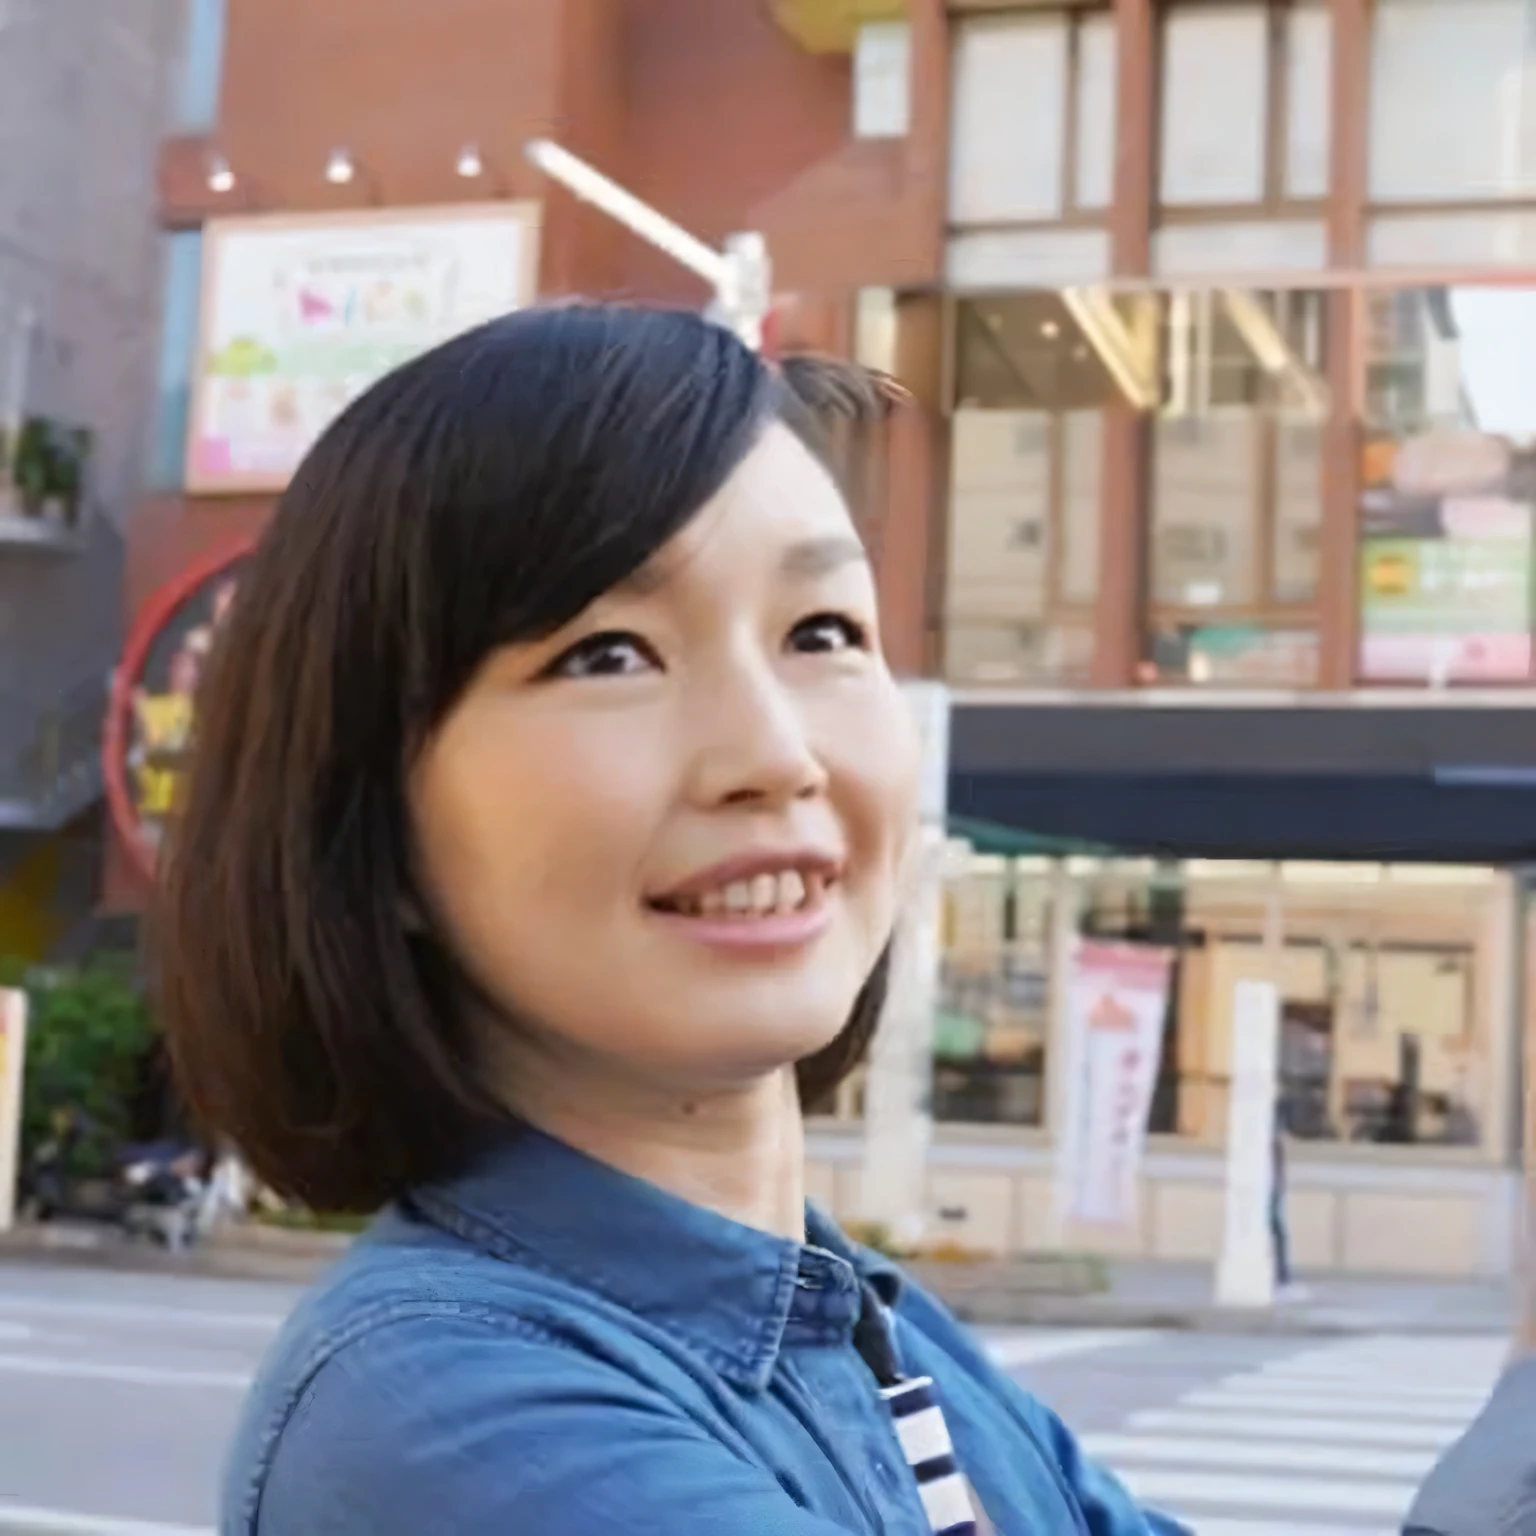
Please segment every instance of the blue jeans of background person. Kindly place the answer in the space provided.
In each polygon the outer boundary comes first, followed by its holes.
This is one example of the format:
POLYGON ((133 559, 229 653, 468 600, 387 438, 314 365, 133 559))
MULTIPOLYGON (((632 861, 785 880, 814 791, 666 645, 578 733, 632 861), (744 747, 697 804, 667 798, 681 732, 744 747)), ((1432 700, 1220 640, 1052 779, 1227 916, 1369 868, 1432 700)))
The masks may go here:
POLYGON ((1278 1188, 1271 1193, 1269 1211, 1269 1222, 1273 1245, 1276 1284, 1282 1287, 1290 1284, 1291 1276, 1288 1246, 1288 1236, 1285 1220, 1283 1191, 1278 1188))

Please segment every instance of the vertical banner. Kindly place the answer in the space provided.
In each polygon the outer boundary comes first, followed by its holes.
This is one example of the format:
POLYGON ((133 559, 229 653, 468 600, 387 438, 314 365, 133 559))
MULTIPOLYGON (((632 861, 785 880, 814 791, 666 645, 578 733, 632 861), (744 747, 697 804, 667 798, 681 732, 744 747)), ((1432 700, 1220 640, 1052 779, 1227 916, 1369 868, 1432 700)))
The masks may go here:
POLYGON ((27 1018, 27 993, 17 989, 0 989, 0 1232, 7 1231, 14 1225, 18 1185, 27 1018))
POLYGON ((1123 1225, 1135 1219, 1137 1189, 1151 1100, 1159 1064, 1173 957, 1169 950, 1146 946, 1078 940, 1068 983, 1069 1042, 1067 1120, 1059 1167, 1059 1195, 1065 1219, 1099 1225, 1123 1225))
POLYGON ((1223 1245, 1217 1273, 1216 1298, 1221 1306, 1268 1306, 1274 1299, 1274 1261, 1269 1216, 1274 1174, 1275 1109, 1278 1083, 1280 1006, 1277 988, 1269 981, 1245 980, 1236 983, 1233 999, 1230 1090, 1227 1135, 1226 1202, 1223 1245))

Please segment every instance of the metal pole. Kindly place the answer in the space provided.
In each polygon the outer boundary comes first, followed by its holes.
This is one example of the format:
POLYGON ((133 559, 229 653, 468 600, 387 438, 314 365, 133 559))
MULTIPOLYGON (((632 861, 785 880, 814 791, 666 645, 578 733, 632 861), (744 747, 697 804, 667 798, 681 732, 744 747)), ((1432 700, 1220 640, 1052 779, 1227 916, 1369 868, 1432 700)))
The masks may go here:
POLYGON ((608 177, 549 139, 534 139, 524 147, 528 160, 540 171, 709 283, 714 292, 713 315, 755 350, 761 349, 764 323, 771 307, 771 266, 764 236, 752 231, 729 236, 724 252, 716 251, 608 177))

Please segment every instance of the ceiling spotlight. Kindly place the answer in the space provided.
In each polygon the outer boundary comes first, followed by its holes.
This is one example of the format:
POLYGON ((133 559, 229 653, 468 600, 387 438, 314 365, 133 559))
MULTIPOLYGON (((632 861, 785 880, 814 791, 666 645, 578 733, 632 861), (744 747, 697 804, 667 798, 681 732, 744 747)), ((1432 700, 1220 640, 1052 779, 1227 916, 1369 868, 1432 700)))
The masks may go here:
POLYGON ((226 194, 232 191, 236 184, 236 177, 227 159, 222 155, 215 155, 210 160, 208 165, 207 184, 210 190, 217 194, 226 194))
POLYGON ((477 179, 484 173, 484 163, 477 144, 471 142, 465 144, 460 150, 456 165, 457 175, 464 179, 477 179))
POLYGON ((1047 339, 1056 339, 1060 334, 1060 325, 1053 320, 1047 320, 1040 325, 1040 334, 1047 339))
POLYGON ((353 180, 355 173, 355 166, 349 151, 344 148, 338 148, 332 151, 328 160, 325 173, 326 180, 334 185, 345 185, 353 180))

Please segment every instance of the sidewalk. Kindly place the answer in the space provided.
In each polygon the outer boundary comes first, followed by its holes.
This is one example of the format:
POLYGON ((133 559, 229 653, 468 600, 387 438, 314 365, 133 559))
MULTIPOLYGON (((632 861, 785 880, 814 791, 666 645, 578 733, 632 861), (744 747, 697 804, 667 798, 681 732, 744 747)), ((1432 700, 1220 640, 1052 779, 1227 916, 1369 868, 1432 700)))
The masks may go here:
POLYGON ((1299 1295, 1262 1310, 1220 1308, 1213 1303, 1214 1266, 1121 1261, 1109 1263, 1109 1289, 1096 1294, 1069 1296, 1040 1295, 1019 1297, 1013 1323, 1081 1328, 1180 1329, 1215 1333, 1319 1335, 1369 1333, 1513 1335, 1518 1313, 1514 1283, 1506 1280, 1443 1280, 1343 1275, 1306 1276, 1299 1295))
MULTIPOLYGON (((1513 1336, 1518 1312, 1513 1282, 1496 1280, 1447 1281, 1334 1275, 1306 1277, 1303 1295, 1263 1310, 1220 1309, 1213 1303, 1213 1268, 1208 1265, 1110 1261, 1107 1290, 1092 1294, 1015 1293, 1003 1298, 956 1294, 948 1299, 967 1320, 982 1325, 1184 1330, 1212 1333, 1310 1335, 1389 1333, 1418 1336, 1476 1334, 1513 1336)), ((344 1253, 348 1239, 336 1235, 253 1226, 227 1230, 196 1250, 179 1256, 101 1229, 58 1225, 22 1228, 0 1235, 0 1263, 66 1265, 307 1284, 344 1253)), ((929 1271, 941 1296, 943 1265, 929 1271)))

